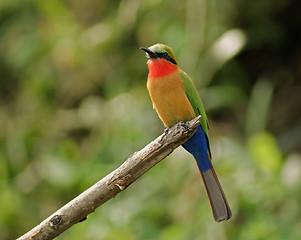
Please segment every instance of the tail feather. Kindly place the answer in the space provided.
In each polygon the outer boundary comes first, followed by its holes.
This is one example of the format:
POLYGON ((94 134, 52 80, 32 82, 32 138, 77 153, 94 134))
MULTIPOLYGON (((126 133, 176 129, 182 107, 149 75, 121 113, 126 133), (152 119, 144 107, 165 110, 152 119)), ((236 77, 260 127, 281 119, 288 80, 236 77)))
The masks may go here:
POLYGON ((187 142, 183 144, 183 147, 194 156, 204 183, 215 221, 219 222, 228 220, 232 215, 230 208, 225 195, 216 175, 216 174, 212 165, 211 158, 208 136, 199 125, 195 133, 187 142))
POLYGON ((221 185, 214 170, 211 160, 210 148, 207 134, 202 130, 201 126, 198 126, 196 132, 187 142, 183 144, 183 147, 193 155, 195 159, 197 164, 204 183, 207 194, 212 210, 215 221, 219 222, 227 220, 231 218, 232 214, 224 193, 222 189, 221 185))
POLYGON ((227 220, 231 218, 232 214, 224 193, 219 181, 213 168, 203 172, 201 172, 201 174, 207 194, 211 207, 214 218, 216 222, 226 221, 227 220))

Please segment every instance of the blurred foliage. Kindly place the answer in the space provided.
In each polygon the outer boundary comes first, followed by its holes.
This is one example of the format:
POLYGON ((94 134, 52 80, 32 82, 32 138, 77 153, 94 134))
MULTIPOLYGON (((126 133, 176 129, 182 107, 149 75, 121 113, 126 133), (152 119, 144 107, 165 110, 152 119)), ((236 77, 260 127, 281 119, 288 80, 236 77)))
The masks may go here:
POLYGON ((10 0, 0 2, 0 191, 0 238, 4 240, 18 237, 121 164, 130 154, 141 148, 161 133, 164 129, 152 107, 146 88, 147 67, 144 53, 139 50, 140 45, 146 47, 159 42, 172 46, 180 66, 195 80, 210 119, 212 149, 215 166, 233 211, 233 218, 228 222, 218 224, 214 222, 201 180, 192 157, 182 149, 178 149, 167 159, 154 168, 125 191, 91 214, 86 221, 71 228, 57 239, 154 239, 175 240, 180 239, 301 239, 301 186, 300 182, 301 166, 301 31, 301 2, 296 0, 256 1, 247 0, 211 1, 201 0, 173 1, 169 0, 141 1, 135 0, 113 1, 69 1, 10 0))

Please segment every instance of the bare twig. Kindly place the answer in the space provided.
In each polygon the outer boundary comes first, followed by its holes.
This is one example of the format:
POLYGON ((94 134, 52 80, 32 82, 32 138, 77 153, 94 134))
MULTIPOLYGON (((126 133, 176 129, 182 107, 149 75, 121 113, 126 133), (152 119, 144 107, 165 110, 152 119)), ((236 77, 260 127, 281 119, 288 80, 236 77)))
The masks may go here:
POLYGON ((110 199, 114 197, 147 171, 171 153, 176 148, 182 144, 190 138, 196 130, 196 128, 199 123, 200 116, 186 123, 179 123, 166 131, 160 136, 141 150, 135 153, 131 156, 118 168, 112 172, 88 189, 54 213, 34 228, 19 238, 19 240, 31 239, 33 240, 52 239, 59 235, 76 223, 84 219, 98 207, 110 199))

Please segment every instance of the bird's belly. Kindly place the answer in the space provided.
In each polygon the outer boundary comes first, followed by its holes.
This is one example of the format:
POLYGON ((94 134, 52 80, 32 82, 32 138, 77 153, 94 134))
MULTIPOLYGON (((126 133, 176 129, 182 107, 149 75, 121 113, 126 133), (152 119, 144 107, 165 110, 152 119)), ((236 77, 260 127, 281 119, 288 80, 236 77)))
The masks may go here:
POLYGON ((185 98, 177 97, 168 97, 154 102, 154 107, 158 114, 160 118, 166 127, 169 127, 180 121, 185 121, 191 119, 195 117, 195 115, 191 106, 189 106, 190 104, 191 103, 187 104, 185 98))
POLYGON ((153 103, 153 105, 159 116, 162 121, 166 127, 170 127, 176 123, 180 121, 184 121, 192 119, 196 116, 192 107, 186 95, 182 80, 181 78, 176 76, 168 77, 158 79, 148 82, 147 86, 153 103))

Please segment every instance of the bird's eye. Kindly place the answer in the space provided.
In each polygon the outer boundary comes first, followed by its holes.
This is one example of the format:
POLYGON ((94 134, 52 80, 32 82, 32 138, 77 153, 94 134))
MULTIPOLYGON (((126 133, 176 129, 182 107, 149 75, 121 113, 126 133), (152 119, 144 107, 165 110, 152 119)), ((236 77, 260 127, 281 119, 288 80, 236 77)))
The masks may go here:
POLYGON ((168 56, 168 54, 169 53, 165 52, 164 51, 163 56, 168 56))

